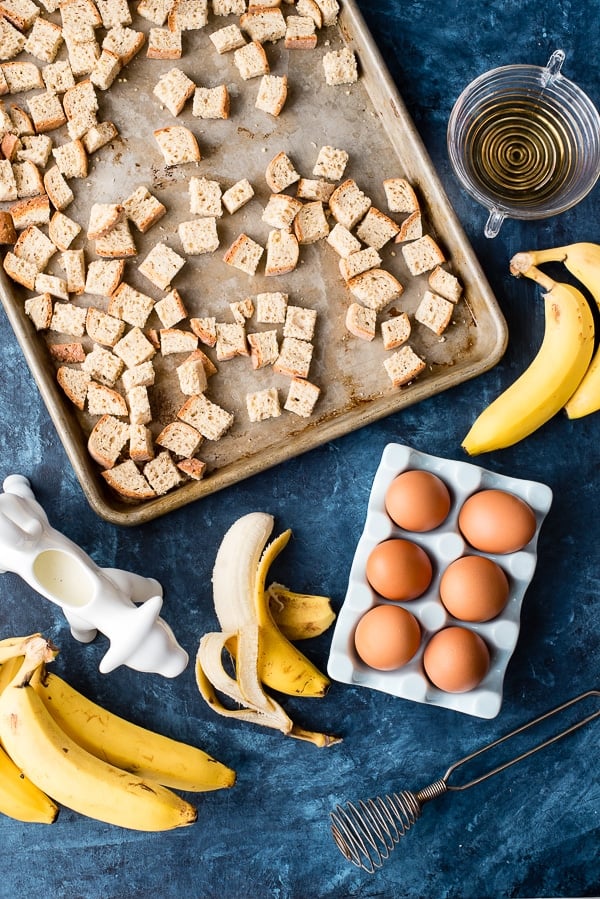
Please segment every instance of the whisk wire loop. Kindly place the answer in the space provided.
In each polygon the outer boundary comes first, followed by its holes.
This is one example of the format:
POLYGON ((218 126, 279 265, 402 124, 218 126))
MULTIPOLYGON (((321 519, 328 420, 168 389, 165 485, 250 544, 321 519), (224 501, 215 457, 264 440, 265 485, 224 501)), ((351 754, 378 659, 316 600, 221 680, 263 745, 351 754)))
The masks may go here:
POLYGON ((400 840, 420 817, 424 803, 440 796, 446 792, 464 790, 487 779, 559 740, 600 716, 600 709, 594 712, 509 760, 462 784, 449 784, 449 779, 454 772, 477 757, 581 701, 593 697, 600 697, 600 690, 590 690, 541 715, 479 749, 450 766, 442 777, 416 792, 405 790, 401 792, 337 806, 331 814, 331 831, 338 848, 347 860, 371 874, 382 866, 400 840))

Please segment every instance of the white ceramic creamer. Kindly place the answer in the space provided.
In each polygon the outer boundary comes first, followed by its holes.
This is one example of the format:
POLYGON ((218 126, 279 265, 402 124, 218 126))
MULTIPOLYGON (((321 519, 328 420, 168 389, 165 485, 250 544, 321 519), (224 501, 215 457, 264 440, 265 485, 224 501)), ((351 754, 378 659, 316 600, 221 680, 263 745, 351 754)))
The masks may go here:
POLYGON ((19 575, 36 591, 62 609, 75 639, 84 642, 91 642, 100 630, 109 640, 110 645, 100 664, 100 671, 107 673, 124 664, 136 670, 157 673, 171 678, 180 674, 188 664, 188 655, 178 643, 170 627, 160 616, 163 599, 161 586, 157 580, 118 569, 100 568, 80 547, 50 525, 44 510, 36 500, 28 479, 20 475, 10 475, 3 483, 4 493, 0 494, 0 573, 9 571, 19 575))

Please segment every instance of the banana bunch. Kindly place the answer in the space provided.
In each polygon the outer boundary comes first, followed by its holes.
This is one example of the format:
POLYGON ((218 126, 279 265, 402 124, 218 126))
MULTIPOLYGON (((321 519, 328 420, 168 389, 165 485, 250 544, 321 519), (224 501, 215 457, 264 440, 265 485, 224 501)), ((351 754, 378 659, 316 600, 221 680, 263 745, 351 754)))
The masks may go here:
POLYGON ((294 724, 281 705, 265 692, 264 686, 289 696, 318 697, 325 695, 331 682, 290 640, 286 634, 302 639, 322 633, 334 619, 328 598, 294 593, 277 584, 266 590, 266 580, 270 566, 289 541, 292 531, 284 531, 267 546, 274 524, 273 516, 259 511, 239 518, 226 533, 218 550, 212 576, 214 605, 221 631, 206 634, 201 638, 196 659, 196 679, 201 695, 218 714, 275 728, 288 735, 324 746, 337 742, 335 738, 324 734, 306 731, 294 724), (235 677, 228 674, 223 659, 225 651, 235 660, 235 677), (242 708, 232 710, 224 706, 216 693, 223 693, 242 708))
POLYGON ((53 823, 61 805, 100 821, 135 830, 160 831, 192 824, 197 818, 196 808, 171 790, 204 791, 232 787, 235 781, 234 772, 201 750, 155 733, 116 716, 82 696, 60 677, 46 670, 46 664, 56 657, 57 649, 40 634, 0 641, 0 740, 3 748, 0 752, 0 812, 27 822, 53 823))
MULTIPOLYGON (((536 356, 522 375, 488 406, 478 417, 461 444, 470 456, 510 446, 531 434, 564 408, 571 417, 584 413, 581 408, 590 409, 592 395, 597 399, 597 389, 600 384, 600 371, 592 375, 593 371, 600 370, 600 359, 592 361, 594 349, 594 325, 592 313, 586 298, 580 290, 568 284, 556 281, 536 267, 535 263, 557 258, 567 261, 569 247, 541 253, 518 253, 511 261, 511 274, 530 278, 544 288, 544 336, 536 356)), ((598 281, 600 287, 600 267, 598 281)))

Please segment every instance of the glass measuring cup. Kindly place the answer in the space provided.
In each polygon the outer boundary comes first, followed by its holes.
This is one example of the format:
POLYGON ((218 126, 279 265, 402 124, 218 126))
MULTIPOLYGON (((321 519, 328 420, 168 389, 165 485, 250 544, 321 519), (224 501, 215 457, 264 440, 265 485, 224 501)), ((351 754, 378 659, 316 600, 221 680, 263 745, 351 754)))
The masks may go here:
POLYGON ((459 182, 474 199, 487 209, 489 214, 484 231, 486 237, 496 237, 506 217, 525 220, 541 219, 563 212, 582 200, 594 186, 600 174, 600 115, 589 97, 576 85, 560 73, 566 55, 561 49, 553 53, 545 67, 529 65, 509 65, 486 72, 470 83, 456 100, 449 119, 447 135, 449 158, 459 182))

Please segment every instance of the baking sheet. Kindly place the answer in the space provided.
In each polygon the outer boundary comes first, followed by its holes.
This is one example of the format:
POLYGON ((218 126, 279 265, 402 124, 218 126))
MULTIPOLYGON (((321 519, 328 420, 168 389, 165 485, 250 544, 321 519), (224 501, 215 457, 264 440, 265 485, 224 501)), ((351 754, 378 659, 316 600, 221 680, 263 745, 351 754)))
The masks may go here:
MULTIPOLYGON (((121 525, 135 525, 161 515, 486 371, 498 361, 506 347, 507 333, 503 316, 439 181, 412 122, 355 4, 346 0, 337 26, 321 29, 315 51, 285 51, 282 41, 265 45, 272 74, 288 74, 289 95, 282 115, 276 119, 254 108, 258 80, 242 82, 230 53, 219 57, 208 37, 210 32, 238 20, 211 16, 205 30, 184 33, 184 55, 180 61, 147 60, 143 48, 108 92, 98 91, 100 119, 115 121, 121 136, 92 157, 89 176, 84 182, 71 182, 77 199, 65 212, 85 227, 92 202, 119 202, 142 183, 167 207, 168 214, 144 236, 135 232, 138 259, 126 262, 125 280, 159 300, 162 294, 137 272, 137 266, 159 239, 181 253, 176 225, 193 217, 189 210, 188 182, 191 174, 218 180, 224 190, 241 178, 248 178, 255 189, 255 198, 236 214, 219 219, 220 248, 215 254, 190 257, 173 283, 183 297, 190 316, 214 316, 221 321, 232 321, 228 303, 262 292, 284 291, 292 304, 317 309, 315 348, 309 376, 323 391, 310 420, 287 413, 266 422, 250 423, 246 414, 245 393, 275 385, 284 401, 289 381, 269 368, 254 372, 246 356, 218 363, 219 374, 210 379, 206 396, 235 414, 234 426, 219 442, 204 441, 198 454, 208 465, 205 479, 185 485, 157 499, 139 505, 124 504, 105 484, 85 445, 93 420, 73 408, 55 382, 55 369, 43 340, 24 313, 21 290, 2 277, 1 300, 88 501, 100 517, 121 525), (344 176, 354 178, 376 207, 387 210, 381 179, 404 175, 415 186, 423 205, 426 230, 436 238, 466 290, 442 339, 420 325, 414 329, 410 345, 427 360, 428 367, 417 380, 401 389, 393 388, 382 363, 387 354, 378 340, 368 343, 349 336, 343 323, 350 295, 340 277, 336 252, 324 242, 301 247, 300 263, 293 273, 277 278, 263 276, 264 262, 253 277, 225 265, 222 254, 242 231, 264 246, 270 227, 260 219, 270 193, 263 176, 267 164, 281 149, 289 155, 302 176, 310 178, 319 148, 326 143, 347 150, 351 156, 344 176), (191 115, 191 103, 175 118, 151 93, 160 75, 177 65, 200 86, 227 83, 233 101, 229 120, 200 120, 191 115), (203 158, 199 164, 167 168, 151 132, 170 124, 186 124, 197 136, 203 158), (333 87, 324 84, 322 55, 346 44, 358 55, 360 78, 356 84, 333 87)), ((154 434, 173 418, 186 398, 178 391, 175 369, 182 356, 156 357, 157 385, 151 389, 154 434)), ((427 286, 425 276, 410 278, 398 247, 391 244, 380 251, 384 267, 396 275, 406 288, 396 307, 412 313, 427 286)), ((147 32, 151 24, 136 15, 133 27, 147 32)), ((85 295, 77 300, 85 305, 99 305, 99 298, 85 295)), ((147 326, 161 327, 154 312, 147 326)))

